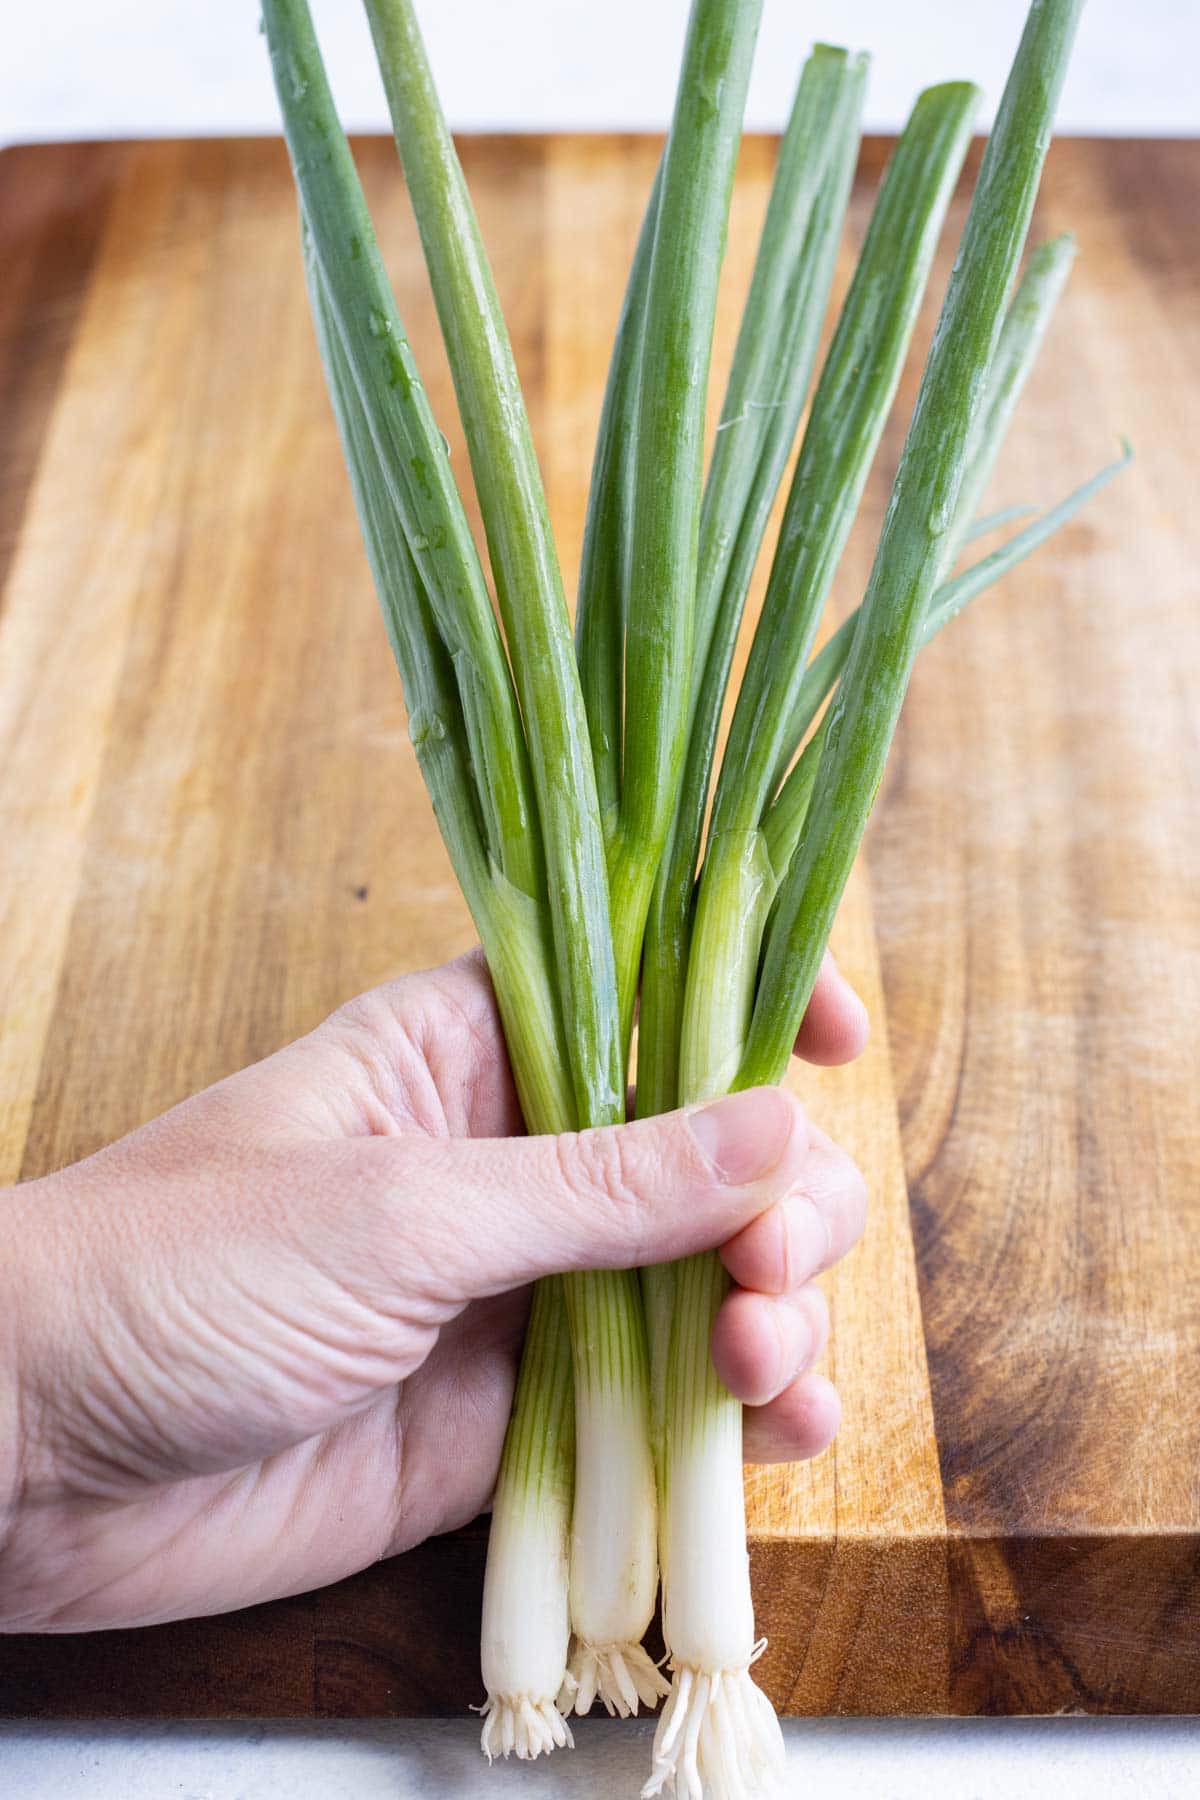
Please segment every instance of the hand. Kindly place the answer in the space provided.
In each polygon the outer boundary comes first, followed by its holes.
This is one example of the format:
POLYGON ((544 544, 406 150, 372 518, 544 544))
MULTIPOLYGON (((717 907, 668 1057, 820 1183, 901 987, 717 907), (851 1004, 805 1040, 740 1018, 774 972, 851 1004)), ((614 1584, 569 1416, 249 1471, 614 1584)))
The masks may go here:
MULTIPOLYGON (((761 1460, 811 1456, 831 1439, 839 1417, 835 1391, 807 1370, 821 1350, 828 1321, 812 1277, 851 1246, 863 1226, 864 1192, 855 1168, 780 1090, 761 1089, 647 1122, 550 1138, 525 1138, 483 961, 476 956, 389 984, 343 1007, 308 1037, 200 1094, 83 1163, 0 1197, 7 1254, 0 1260, 0 1321, 14 1401, 9 1461, 0 1456, 0 1628, 86 1630, 222 1611, 326 1584, 471 1518, 488 1505, 507 1418, 531 1280, 550 1271, 659 1262, 718 1245, 736 1282, 715 1325, 713 1353, 721 1377, 746 1403, 746 1455, 761 1460)), ((797 1047, 815 1062, 847 1060, 866 1036, 862 1005, 827 963, 797 1047)))

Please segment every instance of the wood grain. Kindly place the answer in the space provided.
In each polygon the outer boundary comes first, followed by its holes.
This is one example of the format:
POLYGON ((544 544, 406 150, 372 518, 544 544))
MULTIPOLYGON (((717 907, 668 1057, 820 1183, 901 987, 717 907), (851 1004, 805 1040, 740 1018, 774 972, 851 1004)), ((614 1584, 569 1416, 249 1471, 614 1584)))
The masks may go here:
MULTIPOLYGON (((853 1070, 795 1075, 810 1108, 861 1160, 874 1198, 867 1239, 828 1283, 844 1428, 833 1451, 807 1467, 748 1471, 752 1560, 771 1696, 789 1712, 1191 1711, 1200 1708, 1200 1260, 1200 1123, 1193 1091, 1200 979, 1197 951, 1195 379, 1200 349, 1195 238, 1183 228, 1200 173, 1200 145, 1071 143, 1053 150, 1037 230, 1076 229, 1084 252, 998 480, 996 503, 1065 491, 1131 432, 1140 460, 1096 509, 923 655, 869 843, 839 919, 835 947, 874 1015, 871 1049, 853 1070)), ((0 304, 0 382, 10 426, 0 469, 0 550, 12 548, 0 609, 0 811, 6 854, 0 913, 0 1181, 32 1177, 70 1161, 309 1026, 354 990, 458 951, 472 936, 420 784, 361 551, 305 310, 289 177, 278 143, 65 146, 0 155, 0 240, 19 274, 0 304)), ((0 1712, 18 1715, 343 1715, 455 1710, 474 1685, 483 1530, 476 1526, 318 1594, 219 1619, 92 1638, 0 1640, 0 1712)), ((590 451, 624 273, 658 147, 647 138, 470 139, 463 149, 527 390, 569 586, 578 565, 590 451)), ((370 140, 358 153, 402 311, 458 468, 467 466, 413 229, 389 145, 370 140)), ((773 146, 750 139, 742 158, 717 334, 717 364, 727 363, 768 185, 773 146)), ((838 582, 838 610, 860 595, 920 364, 913 364, 838 582)), ((888 146, 866 143, 837 281, 844 289, 888 146)), ((966 200, 960 195, 940 265, 939 293, 966 200)))

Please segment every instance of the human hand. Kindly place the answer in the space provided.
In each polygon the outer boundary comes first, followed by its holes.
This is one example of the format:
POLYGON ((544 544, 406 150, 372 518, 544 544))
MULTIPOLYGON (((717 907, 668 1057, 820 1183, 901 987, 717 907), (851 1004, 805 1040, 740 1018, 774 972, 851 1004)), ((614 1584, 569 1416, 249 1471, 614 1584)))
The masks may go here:
MULTIPOLYGON (((745 1403, 748 1459, 789 1460, 820 1451, 837 1429, 838 1397, 810 1368, 823 1346, 828 1318, 813 1276, 849 1249, 862 1228, 865 1195, 856 1169, 781 1090, 761 1089, 641 1123, 553 1138, 525 1138, 487 975, 479 955, 383 986, 343 1007, 309 1036, 207 1090, 86 1161, 0 1197, 5 1253, 0 1263, 0 1375, 11 1375, 10 1444, 0 1449, 0 1629, 65 1631, 138 1624, 235 1608, 325 1584, 468 1520, 487 1506, 496 1475, 532 1279, 569 1268, 643 1266, 718 1245, 735 1282, 714 1328, 713 1355, 720 1376, 745 1403)), ((827 962, 796 1048, 815 1063, 849 1060, 866 1037, 862 1005, 827 962)))

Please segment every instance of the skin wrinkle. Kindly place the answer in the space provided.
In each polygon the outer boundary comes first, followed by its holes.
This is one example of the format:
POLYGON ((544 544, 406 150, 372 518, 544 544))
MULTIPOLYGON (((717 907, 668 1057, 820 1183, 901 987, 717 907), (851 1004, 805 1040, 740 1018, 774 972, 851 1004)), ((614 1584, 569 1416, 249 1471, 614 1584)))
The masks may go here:
MULTIPOLYGON (((194 1453, 190 1469, 180 1471, 178 1451, 172 1446, 170 1428, 204 1407, 199 1397, 210 1360, 205 1346, 178 1332, 183 1295, 176 1295, 177 1307, 166 1332, 156 1336, 155 1326, 166 1325, 169 1309, 164 1306, 156 1319, 141 1304, 123 1317, 118 1308, 106 1305, 107 1330, 89 1332, 91 1355, 84 1348, 60 1382, 55 1412, 60 1444, 72 1449, 74 1482, 87 1481, 88 1456, 108 1481, 123 1477, 126 1488, 157 1479, 172 1480, 187 1472, 220 1472, 245 1460, 244 1454, 232 1461, 217 1454, 194 1453), (106 1380, 88 1379, 93 1358, 106 1380), (198 1377, 195 1394, 183 1379, 185 1372, 198 1377), (93 1428, 84 1435, 72 1412, 93 1428), (109 1452, 102 1460, 95 1454, 99 1445, 109 1452), (169 1358, 162 1350, 170 1343, 169 1358)), ((213 1394, 208 1403, 214 1414, 220 1400, 213 1394)), ((59 1479, 69 1491, 66 1466, 59 1479)), ((204 1436, 190 1429, 190 1438, 204 1436)), ((209 1330, 209 1350, 215 1338, 209 1330)))
POLYGON ((357 1323, 348 1317, 325 1321, 320 1327, 299 1324, 282 1306, 273 1304, 264 1295, 242 1288, 243 1298, 253 1301, 258 1313, 278 1325, 281 1336, 270 1343, 271 1356, 283 1378, 322 1400, 321 1410, 340 1410, 369 1403, 383 1385, 402 1382, 422 1364, 434 1346, 439 1329, 434 1324, 414 1330, 410 1320, 399 1321, 398 1341, 391 1345, 383 1340, 378 1311, 363 1302, 357 1323), (308 1365, 313 1344, 320 1350, 323 1382, 314 1384, 308 1365), (297 1359, 294 1374, 280 1359, 284 1351, 283 1338, 297 1359))
MULTIPOLYGON (((162 1437, 158 1416, 188 1416, 200 1404, 191 1386, 179 1386, 182 1372, 204 1375, 222 1346, 235 1350, 240 1368, 250 1376, 265 1347, 233 1322, 217 1328, 206 1315, 204 1292, 194 1298, 187 1289, 194 1265, 190 1259, 181 1279, 159 1283, 159 1296, 149 1295, 140 1277, 129 1292, 99 1296, 93 1289, 79 1318, 88 1325, 88 1361, 107 1376, 106 1388, 116 1390, 129 1405, 138 1401, 121 1374, 125 1366, 138 1366, 153 1392, 155 1419, 146 1419, 145 1441, 132 1445, 136 1455, 113 1464, 130 1478, 176 1478, 177 1470, 163 1461, 153 1440, 162 1437), (172 1351, 168 1364, 155 1356, 155 1327, 167 1322, 172 1351), (123 1334, 119 1357, 114 1332, 123 1334)), ((262 1286, 245 1282, 234 1268, 221 1271, 221 1282, 254 1306, 242 1315, 260 1327, 265 1318, 281 1328, 270 1344, 277 1385, 291 1386, 308 1401, 321 1390, 304 1366, 304 1349, 316 1343, 323 1351, 321 1374, 328 1387, 328 1407, 366 1404, 360 1389, 378 1389, 366 1364, 384 1360, 387 1380, 399 1380, 422 1361, 447 1310, 440 1307, 436 1320, 419 1324, 410 1317, 399 1320, 399 1341, 388 1350, 379 1343, 383 1323, 377 1307, 340 1289, 355 1315, 322 1315, 314 1304, 304 1323, 272 1301, 262 1286), (285 1338, 293 1344, 296 1371, 290 1374, 283 1353, 285 1338)), ((120 1409, 103 1389, 79 1385, 78 1371, 72 1369, 58 1386, 94 1428, 106 1420, 111 1434, 120 1409)), ((286 1394, 270 1400, 265 1385, 248 1379, 247 1397, 257 1390, 257 1406, 268 1405, 283 1420, 297 1401, 286 1394)), ((308 1267, 297 1244, 295 1260, 298 1280, 308 1267)), ((127 1260, 122 1256, 115 1271, 124 1288, 127 1260)), ((61 1392, 54 1411, 60 1423, 65 1415, 61 1392)), ((297 1293, 289 1281, 286 1299, 294 1308, 297 1293)), ((212 1467, 230 1467, 226 1459, 212 1467)))
POLYGON ((32 1395, 22 1367, 21 1345, 13 1308, 6 1308, 5 1313, 8 1325, 3 1350, 4 1366, 14 1371, 14 1378, 7 1389, 11 1397, 7 1419, 0 1419, 7 1443, 0 1469, 9 1471, 8 1479, 0 1488, 0 1569, 18 1517, 30 1496, 30 1454, 34 1433, 32 1395))
MULTIPOLYGON (((317 1440, 312 1447, 304 1482, 299 1486, 289 1513, 295 1530, 303 1527, 302 1505, 307 1503, 311 1489, 320 1485, 346 1461, 348 1442, 361 1430, 359 1413, 351 1417, 339 1430, 323 1440, 317 1440)), ((404 1435, 397 1429, 390 1448, 386 1434, 380 1437, 380 1486, 399 1495, 403 1487, 404 1435)), ((371 1560, 377 1560, 387 1554, 391 1533, 385 1518, 372 1536, 377 1545, 371 1560)), ((389 1406, 393 1417, 398 1419, 402 1386, 389 1403, 387 1396, 375 1396, 372 1405, 389 1406)), ((344 1525, 344 1509, 337 1521, 344 1525)))
MULTIPOLYGON (((130 1324, 115 1306, 106 1304, 102 1258, 88 1255, 86 1232, 75 1233, 80 1266, 91 1278, 77 1281, 65 1307, 59 1298, 60 1318, 71 1322, 74 1335, 65 1346, 55 1338, 38 1364, 35 1381, 27 1377, 26 1389, 38 1411, 41 1425, 35 1443, 39 1456, 38 1492, 43 1496, 64 1485, 66 1472, 78 1458, 75 1480, 87 1480, 87 1459, 81 1447, 93 1438, 103 1446, 103 1469, 124 1468, 133 1478, 144 1477, 147 1465, 137 1466, 137 1427, 147 1423, 141 1396, 130 1386, 117 1348, 136 1354, 142 1351, 130 1324), (91 1378, 81 1379, 77 1363, 81 1359, 91 1378), (122 1415, 121 1398, 133 1416, 122 1415)), ((66 1256, 53 1259, 53 1266, 69 1274, 77 1266, 66 1256)))
POLYGON ((714 1325, 712 1341, 713 1362, 725 1383, 741 1395, 748 1405, 766 1408, 822 1355, 828 1335, 829 1317, 827 1304, 821 1290, 811 1280, 786 1296, 776 1298, 743 1290, 735 1295, 714 1325))
MULTIPOLYGON (((471 1055, 460 1062, 457 1055, 451 1055, 444 1031, 436 1019, 431 1022, 427 1014, 420 1015, 423 1028, 417 1043, 420 1054, 425 1058, 439 1093, 449 1095, 456 1114, 452 1120, 444 1106, 442 1116, 442 1135, 466 1136, 471 1118, 481 1116, 486 1109, 483 1102, 499 1094, 516 1095, 502 1033, 498 1029, 493 992, 481 951, 472 951, 468 959, 474 979, 465 993, 461 982, 448 976, 457 973, 458 964, 437 973, 439 995, 460 1019, 466 1032, 471 1055), (486 989, 487 1006, 480 1006, 481 994, 486 989)), ((524 1125, 519 1109, 511 1104, 500 1108, 495 1130, 481 1135, 524 1135, 524 1125)))
POLYGON ((786 1321, 780 1308, 772 1308, 770 1313, 776 1338, 776 1365, 773 1379, 764 1385, 762 1394, 755 1396, 764 1402, 775 1397, 789 1379, 799 1372, 797 1360, 794 1356, 786 1321))
POLYGON ((639 1240, 644 1232, 645 1195, 640 1191, 626 1146, 627 1138, 587 1129, 575 1136, 550 1139, 552 1162, 551 1181, 553 1186, 569 1192, 583 1192, 607 1214, 607 1221, 600 1226, 604 1236, 619 1234, 622 1242, 629 1234, 632 1219, 634 1236, 639 1240))
POLYGON ((399 1136, 407 1125, 441 1136, 442 1117, 431 1125, 427 1115, 436 1104, 436 1093, 404 1033, 380 1033, 375 1018, 355 1017, 350 1007, 330 1021, 330 1035, 353 1071, 354 1079, 348 1090, 363 1125, 363 1136, 399 1136), (411 1057, 412 1073, 405 1067, 411 1057))
POLYGON ((406 1158, 403 1147, 380 1146, 379 1157, 387 1160, 387 1185, 395 1191, 396 1226, 389 1248, 396 1254, 396 1268, 387 1260, 373 1265, 371 1286, 358 1291, 375 1295, 374 1304, 386 1304, 386 1297, 400 1288, 410 1311, 424 1308, 424 1322, 441 1324, 456 1314, 479 1286, 483 1266, 500 1251, 523 1246, 527 1223, 523 1214, 510 1212, 489 1219, 486 1239, 445 1229, 446 1221, 431 1212, 423 1216, 404 1206, 404 1194, 408 1188, 428 1188, 431 1177, 421 1164, 422 1142, 413 1144, 414 1154, 406 1158))
POLYGON ((809 1368, 824 1352, 828 1340, 830 1325, 828 1306, 824 1292, 813 1282, 809 1282, 788 1296, 786 1304, 776 1309, 781 1322, 791 1318, 793 1329, 787 1336, 783 1374, 778 1391, 782 1392, 801 1372, 809 1368))
POLYGON ((773 1211, 778 1247, 780 1274, 778 1291, 787 1292, 792 1284, 791 1280, 794 1260, 792 1254, 792 1237, 786 1212, 782 1206, 777 1206, 773 1211))
MULTIPOLYGON (((503 1432, 498 1422, 507 1419, 515 1385, 515 1363, 523 1338, 528 1312, 528 1294, 521 1292, 498 1296, 482 1305, 492 1309, 493 1322, 511 1321, 507 1357, 489 1353, 485 1335, 466 1313, 452 1327, 457 1333, 457 1370, 448 1384, 447 1396, 435 1414, 421 1407, 423 1370, 402 1386, 397 1400, 396 1419, 398 1473, 395 1524, 385 1554, 397 1554, 430 1533, 420 1525, 429 1503, 419 1498, 422 1481, 428 1493, 445 1476, 446 1440, 453 1442, 461 1431, 484 1434, 495 1441, 497 1461, 503 1432)), ((455 1529, 491 1507, 494 1477, 465 1498, 459 1512, 436 1529, 455 1529)))
MULTIPOLYGON (((71 1621, 81 1608, 93 1607, 102 1596, 117 1597, 125 1587, 137 1588, 138 1580, 149 1580, 150 1594, 138 1596, 136 1611, 126 1622, 136 1625, 149 1625, 171 1616, 169 1605, 154 1596, 169 1592, 173 1559, 187 1555, 187 1540, 198 1519, 224 1532, 232 1529, 238 1515, 253 1506, 261 1489, 271 1481, 271 1463, 259 1467, 226 1472, 214 1483, 194 1515, 184 1514, 163 1537, 154 1539, 154 1559, 139 1559, 135 1566, 105 1567, 48 1616, 41 1629, 78 1629, 71 1621)), ((77 1544, 71 1567, 82 1575, 88 1575, 90 1546, 84 1536, 77 1544)), ((304 1444, 281 1454, 286 1457, 312 1454, 312 1445, 304 1444)))
MULTIPOLYGON (((380 1208, 380 1180, 359 1158, 345 1167, 340 1157, 333 1158, 324 1183, 332 1198, 323 1259, 320 1243, 313 1244, 311 1215, 302 1202, 289 1210, 281 1237, 295 1260, 297 1275, 318 1272, 332 1294, 343 1296, 354 1306, 424 1334, 436 1330, 460 1309, 465 1296, 447 1297, 439 1264, 442 1239, 434 1233, 432 1222, 403 1204, 403 1189, 397 1181, 394 1228, 387 1234, 387 1255, 380 1257, 377 1218, 380 1208)), ((393 1160, 397 1151, 389 1146, 387 1156, 393 1160)))
MULTIPOLYGON (((475 1516, 492 1494, 528 1305, 527 1276, 624 1257, 663 1261, 741 1229, 811 1177, 810 1129, 795 1130, 773 1169, 742 1186, 717 1183, 681 1115, 557 1140, 504 1136, 517 1121, 516 1099, 487 980, 476 957, 426 977, 405 978, 346 1008, 313 1033, 64 1173, 0 1194, 0 1224, 13 1250, 0 1264, 0 1314, 14 1347, 1 1374, 18 1376, 22 1443, 0 1470, 0 1493, 20 1491, 0 1557, 0 1629, 90 1629, 216 1611, 318 1586, 475 1516), (381 1123, 385 1097, 395 1129, 368 1136, 355 1109, 364 1093, 381 1123)), ((838 1409, 827 1383, 807 1374, 746 1416, 746 1453, 795 1458, 823 1447, 838 1409)), ((796 1342, 783 1311, 807 1299, 736 1291, 729 1299, 769 1309, 745 1338, 745 1399, 764 1390, 755 1339, 796 1342)), ((835 990, 818 991, 810 1030, 818 1050, 846 1029, 835 990)), ((856 1175, 822 1148, 820 1182, 850 1218, 856 1175)), ((770 1117, 742 1130, 741 1145, 771 1140, 770 1117)))
MULTIPOLYGON (((289 1542, 295 1543, 297 1521, 308 1538, 313 1536, 313 1520, 300 1514, 306 1497, 347 1455, 347 1444, 361 1428, 362 1412, 343 1423, 327 1440, 308 1440, 285 1450, 256 1467, 234 1470, 190 1484, 198 1494, 194 1511, 181 1510, 177 1524, 167 1512, 168 1536, 147 1538, 145 1501, 124 1508, 133 1525, 135 1560, 129 1565, 97 1567, 103 1556, 103 1508, 82 1515, 63 1561, 63 1582, 72 1591, 52 1612, 5 1620, 5 1629, 78 1630, 98 1621, 79 1616, 79 1609, 107 1594, 115 1601, 126 1588, 136 1592, 138 1581, 149 1578, 155 1589, 168 1587, 174 1571, 168 1566, 156 1574, 157 1565, 177 1551, 186 1573, 193 1572, 189 1537, 200 1522, 219 1543, 236 1530, 239 1516, 250 1513, 283 1473, 294 1492, 286 1511, 293 1521, 289 1542)), ((274 1546, 289 1541, 287 1521, 281 1521, 249 1578, 263 1586, 240 1596, 239 1605, 302 1590, 307 1585, 319 1585, 319 1578, 282 1587, 269 1585, 274 1546)), ((168 1602, 152 1603, 139 1594, 137 1607, 122 1611, 123 1624, 151 1624, 179 1614, 168 1602)), ((379 1532, 356 1564, 361 1567, 387 1553, 387 1534, 379 1532)), ((200 1601, 189 1609, 195 1614, 223 1609, 207 1603, 205 1583, 200 1579, 200 1601)), ((376 1491, 390 1493, 395 1470, 385 1462, 376 1491)), ((327 1533, 328 1514, 321 1516, 314 1548, 323 1555, 320 1537, 327 1533)), ((347 1485, 346 1501, 359 1491, 362 1479, 358 1473, 347 1485)), ((176 1502, 183 1502, 188 1492, 182 1487, 171 1490, 176 1502)))
MULTIPOLYGON (((158 1412, 190 1413, 197 1405, 195 1394, 177 1383, 183 1368, 207 1369, 220 1345, 233 1347, 248 1362, 251 1347, 229 1324, 218 1331, 178 1282, 156 1302, 159 1319, 169 1318, 175 1351, 168 1367, 157 1364, 139 1335, 139 1318, 148 1325, 144 1291, 121 1302, 106 1296, 100 1309, 104 1332, 90 1331, 86 1361, 107 1378, 98 1386, 79 1386, 74 1371, 59 1386, 70 1398, 70 1408, 53 1408, 56 1427, 48 1439, 76 1482, 92 1498, 113 1498, 113 1487, 129 1489, 131 1481, 178 1477, 178 1470, 158 1452, 158 1412), (70 1427, 70 1409, 82 1414, 90 1433, 117 1447, 122 1437, 129 1441, 124 1452, 105 1458, 103 1468, 90 1477, 70 1427), (140 1418, 130 1418, 130 1407, 139 1412, 139 1399, 122 1374, 130 1365, 142 1368, 154 1411, 140 1407, 140 1418), (113 1342, 113 1329, 125 1334, 121 1346, 113 1342), (194 1345, 190 1358, 184 1345, 194 1345)), ((355 1390, 370 1380, 362 1365, 383 1355, 390 1364, 386 1379, 401 1379, 424 1358, 447 1309, 437 1309, 437 1321, 415 1329, 411 1318, 402 1322, 407 1342, 389 1355, 368 1340, 372 1325, 378 1338, 378 1312, 364 1301, 352 1300, 359 1318, 330 1321, 326 1328, 300 1325, 261 1291, 253 1292, 232 1273, 224 1273, 224 1281, 292 1337, 322 1346, 330 1406, 366 1406, 371 1398, 357 1392, 333 1394, 336 1380, 355 1390), (338 1372, 329 1357, 348 1364, 338 1372)), ((313 1393, 311 1378, 298 1373, 294 1383, 313 1393)), ((290 1381, 285 1367, 271 1370, 290 1381)), ((272 1354, 279 1358, 279 1345, 272 1345, 272 1354)), ((286 1418, 286 1403, 276 1408, 286 1418)), ((116 1272, 127 1266, 123 1255, 116 1272)))
MULTIPOLYGON (((129 1580, 130 1571, 126 1568, 106 1569, 97 1572, 96 1578, 74 1592, 69 1599, 48 1614, 42 1629, 70 1628, 70 1613, 92 1606, 102 1597, 129 1580)), ((162 1579, 154 1585, 161 1589, 169 1576, 170 1560, 193 1522, 185 1517, 165 1537, 154 1540, 155 1562, 163 1565, 162 1579)), ((138 1614, 130 1623, 147 1624, 156 1622, 160 1612, 152 1601, 143 1601, 139 1605, 138 1614)), ((87 1574, 87 1544, 79 1544, 74 1564, 82 1573, 87 1574)), ((234 1476, 224 1491, 226 1495, 231 1494, 243 1476, 234 1476)))
POLYGON ((754 1220, 722 1253, 735 1279, 779 1294, 796 1285, 797 1281, 825 1271, 849 1249, 861 1233, 867 1195, 860 1179, 847 1181, 842 1154, 821 1134, 817 1134, 808 1162, 809 1174, 807 1189, 793 1193, 778 1209, 786 1231, 785 1250, 781 1253, 777 1244, 759 1248, 758 1240, 765 1222, 754 1220), (804 1261, 802 1275, 795 1256, 795 1222, 802 1216, 815 1220, 821 1248, 817 1255, 804 1261))

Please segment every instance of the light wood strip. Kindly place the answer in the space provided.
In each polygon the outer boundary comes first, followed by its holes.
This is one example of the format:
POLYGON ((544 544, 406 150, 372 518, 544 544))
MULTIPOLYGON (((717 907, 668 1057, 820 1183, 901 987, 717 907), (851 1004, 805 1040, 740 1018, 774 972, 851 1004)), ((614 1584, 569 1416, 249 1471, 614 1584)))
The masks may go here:
POLYGON ((158 158, 150 170, 132 172, 109 227, 26 510, 0 617, 0 830, 4 835, 6 876, 0 902, 0 1181, 14 1180, 19 1170, 79 878, 84 839, 96 797, 135 597, 141 589, 160 592, 165 574, 153 524, 171 480, 171 444, 193 399, 178 380, 180 362, 195 322, 194 264, 177 256, 171 228, 180 200, 177 158, 158 158))

